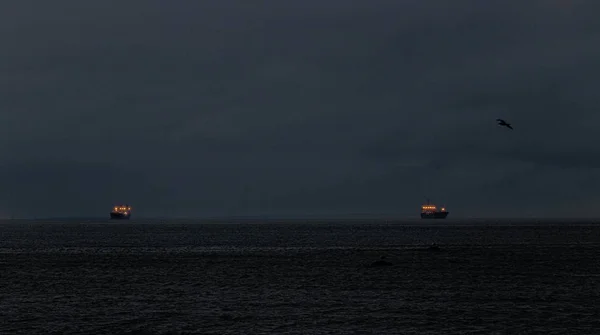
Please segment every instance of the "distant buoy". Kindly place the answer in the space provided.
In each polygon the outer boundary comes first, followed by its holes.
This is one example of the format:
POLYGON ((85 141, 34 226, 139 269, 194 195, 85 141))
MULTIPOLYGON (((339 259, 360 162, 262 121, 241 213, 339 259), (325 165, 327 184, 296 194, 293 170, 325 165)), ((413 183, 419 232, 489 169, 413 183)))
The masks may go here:
POLYGON ((385 256, 381 256, 379 260, 372 263, 371 264, 370 266, 372 267, 376 267, 389 266, 393 265, 391 262, 385 261, 385 256))

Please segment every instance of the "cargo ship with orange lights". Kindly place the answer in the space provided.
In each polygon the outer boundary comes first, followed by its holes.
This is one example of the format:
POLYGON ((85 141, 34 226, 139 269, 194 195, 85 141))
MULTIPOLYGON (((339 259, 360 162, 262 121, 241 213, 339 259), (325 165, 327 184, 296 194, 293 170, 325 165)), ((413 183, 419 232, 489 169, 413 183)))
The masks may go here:
POLYGON ((448 216, 449 212, 445 209, 447 208, 442 207, 438 210, 437 206, 431 203, 427 199, 427 203, 422 205, 421 208, 421 218, 424 219, 444 219, 448 216))
POLYGON ((110 213, 110 218, 113 219, 129 219, 131 216, 131 207, 128 205, 120 205, 113 207, 113 209, 110 213))

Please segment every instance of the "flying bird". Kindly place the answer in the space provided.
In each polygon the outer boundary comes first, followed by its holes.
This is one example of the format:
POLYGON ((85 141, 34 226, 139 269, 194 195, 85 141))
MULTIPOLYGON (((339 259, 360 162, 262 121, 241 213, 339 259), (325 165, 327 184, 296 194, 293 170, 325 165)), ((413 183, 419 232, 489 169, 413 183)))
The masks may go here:
POLYGON ((501 119, 497 119, 498 125, 507 127, 508 128, 512 130, 511 124, 506 122, 505 120, 501 119))

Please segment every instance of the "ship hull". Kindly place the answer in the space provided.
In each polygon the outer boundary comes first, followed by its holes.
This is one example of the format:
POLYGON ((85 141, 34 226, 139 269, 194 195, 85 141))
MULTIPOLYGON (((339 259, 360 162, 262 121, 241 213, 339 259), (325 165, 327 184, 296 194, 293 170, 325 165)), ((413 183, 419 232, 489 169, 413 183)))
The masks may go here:
POLYGON ((110 214, 110 218, 112 219, 123 220, 127 220, 129 219, 131 215, 129 214, 120 213, 116 212, 111 212, 110 214))
POLYGON ((421 218, 424 219, 444 219, 448 216, 449 212, 445 211, 447 212, 431 212, 421 213, 421 218))

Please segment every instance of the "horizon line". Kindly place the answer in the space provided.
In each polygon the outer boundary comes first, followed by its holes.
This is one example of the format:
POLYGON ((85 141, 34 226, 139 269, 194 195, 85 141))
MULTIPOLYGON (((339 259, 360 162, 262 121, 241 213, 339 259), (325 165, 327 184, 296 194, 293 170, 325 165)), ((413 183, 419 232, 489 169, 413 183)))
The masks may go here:
POLYGON ((469 221, 485 221, 500 220, 505 221, 509 220, 544 221, 577 220, 600 220, 600 217, 579 217, 575 216, 569 217, 562 216, 546 217, 531 216, 475 217, 454 217, 442 219, 423 219, 418 216, 374 215, 349 214, 347 215, 232 215, 228 216, 224 215, 220 216, 147 216, 133 217, 130 219, 111 219, 106 217, 90 216, 59 216, 37 217, 0 218, 0 221, 54 221, 67 220, 71 221, 75 220, 109 222, 125 222, 139 223, 144 220, 159 221, 171 220, 186 221, 194 220, 203 221, 294 221, 300 220, 305 221, 321 221, 325 220, 336 221, 347 221, 370 220, 394 222, 405 221, 420 221, 430 223, 439 223, 464 220, 469 221))

